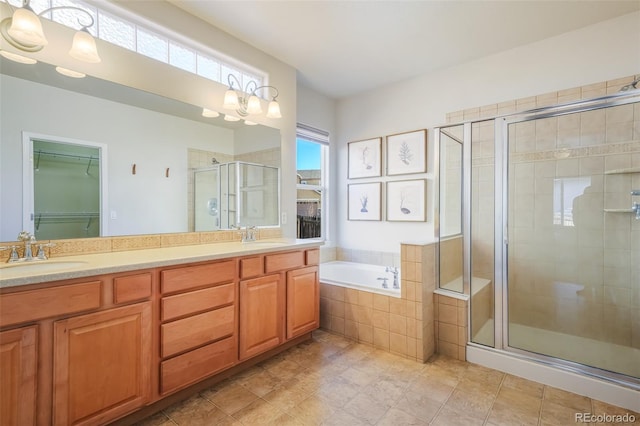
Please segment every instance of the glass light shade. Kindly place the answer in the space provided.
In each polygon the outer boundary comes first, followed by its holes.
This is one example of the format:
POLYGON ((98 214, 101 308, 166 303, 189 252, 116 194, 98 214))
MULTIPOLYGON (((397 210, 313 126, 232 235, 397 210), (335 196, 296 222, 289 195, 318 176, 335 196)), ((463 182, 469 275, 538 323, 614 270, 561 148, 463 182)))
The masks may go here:
POLYGON ((211 118, 215 118, 219 116, 220 114, 216 111, 205 108, 203 108, 202 115, 204 117, 211 118))
POLYGON ((224 120, 226 121, 233 122, 240 121, 240 118, 227 114, 225 114, 224 120))
POLYGON ((11 25, 8 30, 8 34, 19 43, 32 46, 44 46, 48 44, 43 32, 42 26, 39 17, 32 11, 25 8, 20 8, 13 13, 11 25))
POLYGON ((58 66, 56 69, 57 72, 63 75, 74 78, 82 78, 86 77, 86 74, 72 70, 58 66))
POLYGON ((76 59, 86 62, 93 63, 97 63, 102 62, 97 51, 95 40, 88 32, 82 30, 75 33, 72 46, 69 52, 69 55, 76 59))
POLYGON ((253 95, 249 97, 247 107, 247 113, 250 114, 261 114, 262 110, 260 100, 256 95, 253 95))
POLYGON ((228 109, 238 109, 240 105, 239 106, 238 96, 234 89, 229 88, 225 93, 223 108, 228 109))
POLYGON ((1 49, 0 54, 1 55, 6 58, 15 62, 25 64, 33 64, 37 63, 37 60, 20 55, 10 52, 1 49))
POLYGON ((281 114, 279 104, 277 101, 273 100, 269 103, 268 108, 268 110, 266 116, 266 117, 271 118, 282 118, 281 114))

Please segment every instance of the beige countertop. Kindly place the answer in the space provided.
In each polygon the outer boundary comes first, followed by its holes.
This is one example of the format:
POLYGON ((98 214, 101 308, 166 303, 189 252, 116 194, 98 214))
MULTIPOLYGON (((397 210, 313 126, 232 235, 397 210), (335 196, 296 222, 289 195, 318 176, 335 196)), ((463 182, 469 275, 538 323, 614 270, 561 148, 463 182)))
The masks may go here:
POLYGON ((280 239, 260 240, 248 243, 230 242, 137 250, 92 254, 58 257, 40 261, 10 263, 0 264, 0 289, 10 287, 120 272, 205 261, 257 254, 317 247, 323 244, 320 240, 314 239, 308 240, 280 239))

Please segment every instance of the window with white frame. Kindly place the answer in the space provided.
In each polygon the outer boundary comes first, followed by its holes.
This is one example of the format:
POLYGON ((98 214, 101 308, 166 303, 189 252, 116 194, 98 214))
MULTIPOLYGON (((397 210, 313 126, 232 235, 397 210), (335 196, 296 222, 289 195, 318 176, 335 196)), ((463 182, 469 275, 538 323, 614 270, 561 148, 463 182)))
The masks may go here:
POLYGON ((296 163, 297 167, 297 238, 303 239, 308 238, 320 238, 327 239, 328 219, 328 180, 329 136, 328 132, 314 128, 298 123, 296 143, 297 153, 296 163))
MULTIPOLYGON (((128 13, 134 19, 127 19, 93 5, 76 0, 30 0, 30 6, 36 14, 53 7, 68 6, 79 8, 84 10, 92 16, 95 22, 88 30, 93 36, 110 43, 211 80, 224 84, 228 84, 228 75, 234 75, 242 85, 239 89, 243 89, 251 81, 255 82, 258 87, 266 84, 266 75, 248 65, 244 66, 238 62, 231 62, 222 54, 217 54, 213 49, 209 51, 201 50, 190 46, 158 31, 138 24, 132 14, 128 13)), ((42 17, 74 29, 78 30, 88 23, 87 18, 76 11, 68 10, 53 10, 45 13, 42 17)), ((22 0, 0 0, 17 8, 22 6, 22 0)))

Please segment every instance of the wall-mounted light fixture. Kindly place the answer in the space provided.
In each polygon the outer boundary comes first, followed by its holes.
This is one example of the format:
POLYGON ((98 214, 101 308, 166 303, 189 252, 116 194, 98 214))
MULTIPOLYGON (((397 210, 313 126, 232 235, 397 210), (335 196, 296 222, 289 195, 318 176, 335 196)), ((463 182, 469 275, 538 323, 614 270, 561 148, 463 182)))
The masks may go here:
POLYGON ((250 115, 261 114, 262 112, 261 101, 257 94, 260 89, 272 89, 275 93, 268 105, 266 118, 281 118, 280 106, 276 100, 279 94, 277 87, 266 85, 259 87, 255 81, 249 81, 243 91, 239 79, 235 76, 229 73, 228 78, 229 88, 225 94, 223 108, 235 110, 240 117, 246 117, 250 115), (239 89, 234 89, 234 83, 237 83, 239 89))
MULTIPOLYGON (((93 16, 86 10, 72 6, 59 6, 48 8, 37 14, 33 10, 30 6, 30 0, 23 0, 23 6, 15 10, 11 18, 6 18, 0 22, 0 32, 5 40, 15 48, 24 52, 37 52, 43 49, 48 43, 43 31, 39 17, 52 10, 72 10, 80 13, 87 20, 83 23, 79 17, 78 22, 82 28, 74 34, 72 46, 68 54, 76 59, 86 62, 93 63, 101 62, 96 46, 95 40, 87 30, 95 23, 93 16)), ((24 56, 13 54, 5 54, 10 52, 2 51, 5 58, 17 60, 11 56, 24 56)), ((30 63, 35 63, 34 59, 28 58, 30 63)), ((25 63, 24 59, 20 62, 25 63)))

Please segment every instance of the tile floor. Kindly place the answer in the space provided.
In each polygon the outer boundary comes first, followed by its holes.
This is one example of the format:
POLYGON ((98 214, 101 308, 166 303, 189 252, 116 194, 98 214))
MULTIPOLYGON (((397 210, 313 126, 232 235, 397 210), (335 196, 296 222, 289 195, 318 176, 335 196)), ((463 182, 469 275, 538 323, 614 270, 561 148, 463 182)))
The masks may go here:
MULTIPOLYGON (((345 426, 368 425, 564 425, 575 424, 575 413, 623 414, 629 411, 588 398, 472 364, 438 356, 423 365, 323 331, 315 331, 313 340, 299 345, 242 373, 220 383, 141 422, 143 426, 204 425, 336 425, 345 426)), ((634 412, 636 424, 640 424, 640 414, 634 412)))

